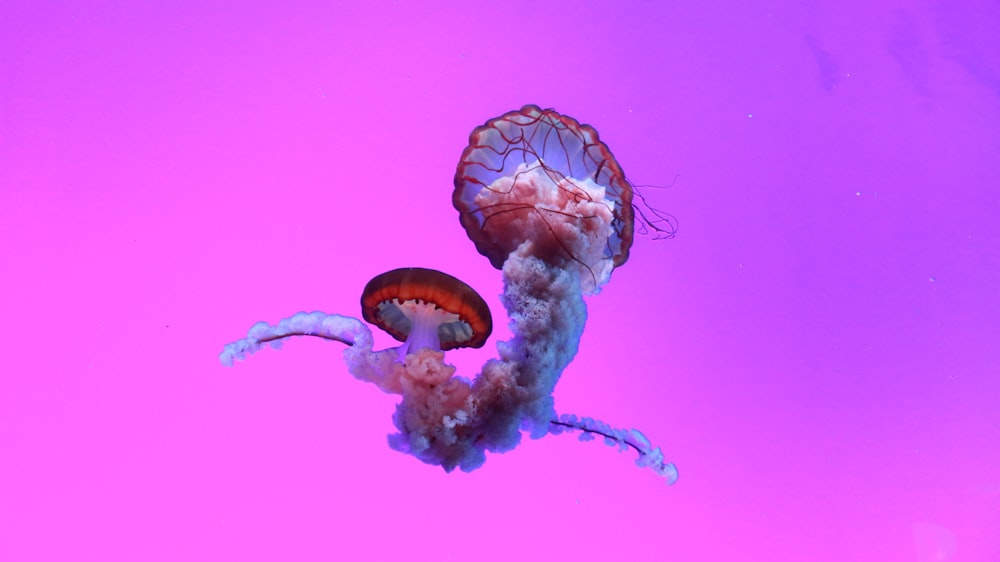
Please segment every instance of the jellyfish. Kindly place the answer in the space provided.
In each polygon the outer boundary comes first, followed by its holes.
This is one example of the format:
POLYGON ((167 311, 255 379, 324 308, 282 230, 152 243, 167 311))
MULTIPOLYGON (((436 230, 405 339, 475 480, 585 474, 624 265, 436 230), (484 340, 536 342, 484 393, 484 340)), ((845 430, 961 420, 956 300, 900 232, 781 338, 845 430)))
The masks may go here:
POLYGON ((399 348, 400 358, 423 347, 436 351, 464 347, 481 348, 492 332, 492 317, 488 307, 480 295, 468 285, 454 277, 432 269, 411 267, 393 270, 377 276, 366 285, 361 298, 363 320, 379 327, 404 344, 399 348))
POLYGON ((463 226, 479 252, 503 273, 504 286, 501 300, 509 318, 511 340, 496 342, 498 358, 488 360, 472 380, 455 375, 455 368, 444 361, 445 350, 483 346, 493 326, 489 309, 474 289, 448 274, 423 268, 401 268, 377 276, 365 286, 361 301, 363 319, 403 342, 401 346, 374 352, 371 331, 358 319, 319 312, 297 314, 274 325, 258 322, 243 339, 227 345, 219 358, 227 366, 266 345, 277 347, 289 336, 315 336, 347 344, 343 355, 350 374, 401 398, 392 419, 398 432, 387 438, 391 448, 447 470, 473 471, 484 464, 487 453, 502 453, 517 447, 524 434, 536 439, 568 431, 579 431, 582 441, 602 436, 606 444, 638 452, 637 465, 652 469, 672 484, 678 476, 675 469, 638 429, 616 429, 598 420, 555 412, 553 393, 560 377, 577 352, 587 316, 584 295, 596 293, 609 280, 612 270, 627 261, 634 231, 633 189, 594 129, 553 111, 528 105, 490 121, 474 130, 456 171, 453 201, 463 226))

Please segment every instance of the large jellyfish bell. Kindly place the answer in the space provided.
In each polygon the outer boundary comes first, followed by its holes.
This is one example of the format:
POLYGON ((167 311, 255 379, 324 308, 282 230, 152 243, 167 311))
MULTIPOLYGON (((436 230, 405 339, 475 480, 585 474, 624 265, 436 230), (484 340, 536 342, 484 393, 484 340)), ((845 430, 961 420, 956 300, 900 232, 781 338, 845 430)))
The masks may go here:
POLYGON ((607 146, 600 141, 596 129, 553 111, 527 104, 518 111, 512 111, 489 121, 474 130, 460 160, 454 182, 453 204, 459 212, 461 222, 480 253, 488 258, 494 267, 501 268, 509 255, 523 244, 532 244, 531 253, 550 263, 585 269, 584 290, 591 293, 609 278, 611 270, 627 261, 633 238, 633 190, 607 146))

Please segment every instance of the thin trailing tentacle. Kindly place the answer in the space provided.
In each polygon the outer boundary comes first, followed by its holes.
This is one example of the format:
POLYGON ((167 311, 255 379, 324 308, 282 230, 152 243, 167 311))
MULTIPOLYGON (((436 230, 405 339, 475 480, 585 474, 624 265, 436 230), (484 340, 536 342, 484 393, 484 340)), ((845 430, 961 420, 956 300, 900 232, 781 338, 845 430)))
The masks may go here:
POLYGON ((340 342, 352 346, 360 344, 364 347, 371 347, 372 338, 369 328, 356 318, 314 311, 310 313, 300 312, 289 318, 282 319, 276 326, 265 322, 258 322, 251 327, 246 337, 226 345, 218 358, 225 366, 232 366, 235 360, 242 360, 266 345, 279 350, 284 338, 299 336, 311 336, 340 342))
POLYGON ((654 448, 649 440, 639 431, 635 429, 626 430, 614 428, 601 421, 586 417, 580 418, 571 414, 561 414, 557 419, 550 422, 550 434, 557 434, 565 432, 580 431, 579 440, 584 441, 594 440, 596 434, 602 436, 606 445, 616 447, 621 451, 631 448, 635 450, 639 456, 635 462, 638 467, 647 467, 666 479, 668 484, 674 484, 679 476, 674 464, 665 461, 660 447, 654 448))

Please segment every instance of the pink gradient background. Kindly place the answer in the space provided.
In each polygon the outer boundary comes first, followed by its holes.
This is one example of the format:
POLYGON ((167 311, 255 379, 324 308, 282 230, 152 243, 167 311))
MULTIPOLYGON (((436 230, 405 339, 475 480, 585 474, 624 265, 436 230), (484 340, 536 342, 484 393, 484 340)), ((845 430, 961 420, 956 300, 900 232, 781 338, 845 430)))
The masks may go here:
POLYGON ((832 2, 805 9, 800 2, 737 3, 577 2, 519 3, 311 2, 293 8, 236 2, 14 2, 0 8, 0 561, 117 560, 1000 560, 1000 193, 996 170, 1000 154, 1000 11, 990 2, 832 2), (216 355, 254 323, 315 309, 358 316, 360 288, 376 273, 406 265, 440 268, 474 285, 488 300, 499 328, 485 349, 448 354, 463 375, 472 376, 505 334, 500 276, 465 238, 450 200, 456 162, 473 126, 528 102, 551 107, 595 126, 634 182, 645 185, 649 200, 681 221, 675 240, 637 239, 630 259, 601 294, 588 299, 590 316, 578 355, 555 390, 557 409, 641 429, 681 470, 674 487, 612 449, 561 435, 528 442, 470 474, 445 472, 387 448, 394 398, 350 377, 334 343, 298 340, 225 370, 216 355))

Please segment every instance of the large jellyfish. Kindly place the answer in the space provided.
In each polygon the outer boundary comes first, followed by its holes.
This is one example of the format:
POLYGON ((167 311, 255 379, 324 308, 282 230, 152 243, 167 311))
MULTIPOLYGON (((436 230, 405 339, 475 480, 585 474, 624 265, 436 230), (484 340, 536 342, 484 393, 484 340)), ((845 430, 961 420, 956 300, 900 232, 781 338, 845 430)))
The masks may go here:
POLYGON ((277 348, 285 337, 309 335, 347 343, 344 355, 348 369, 356 378, 376 384, 383 391, 403 396, 392 419, 399 433, 388 436, 390 447, 446 469, 474 470, 484 464, 487 452, 500 453, 516 447, 525 432, 532 438, 578 430, 582 441, 602 436, 607 444, 638 452, 637 465, 653 469, 671 484, 678 478, 676 468, 636 429, 615 429, 600 421, 555 412, 553 392, 560 375, 576 354, 587 316, 583 295, 598 292, 616 267, 627 261, 634 231, 633 189, 595 130, 557 112, 530 105, 491 120, 473 131, 456 172, 453 200, 463 226, 481 254, 503 273, 504 289, 501 300, 507 312, 512 339, 497 343, 498 358, 487 361, 473 380, 454 376, 455 368, 444 362, 444 350, 483 346, 492 328, 492 318, 484 301, 472 288, 448 274, 421 268, 402 268, 379 275, 368 284, 361 297, 363 318, 404 343, 399 347, 375 352, 370 329, 358 319, 319 312, 297 314, 274 325, 258 322, 245 338, 227 345, 219 358, 226 366, 268 344, 277 348))

